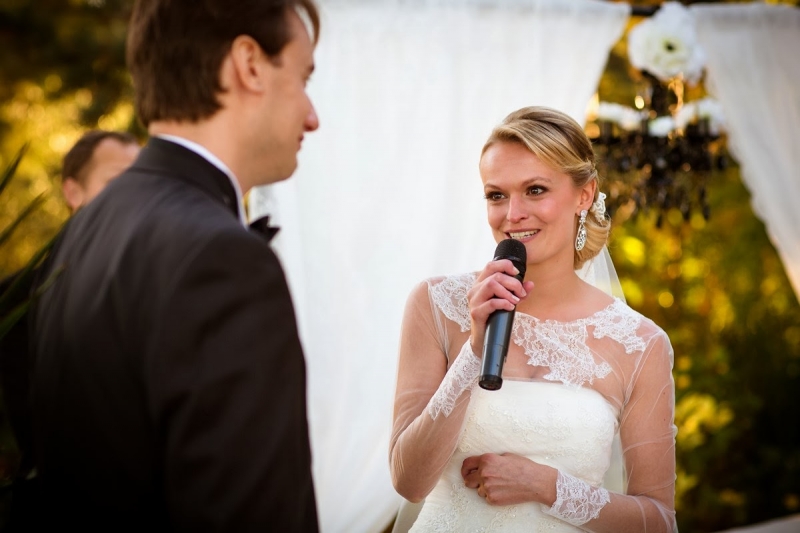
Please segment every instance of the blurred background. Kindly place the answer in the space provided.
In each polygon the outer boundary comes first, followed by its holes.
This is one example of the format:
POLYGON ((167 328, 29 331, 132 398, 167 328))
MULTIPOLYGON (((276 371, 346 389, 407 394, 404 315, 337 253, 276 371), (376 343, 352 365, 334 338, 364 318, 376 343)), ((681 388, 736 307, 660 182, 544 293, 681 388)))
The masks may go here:
MULTIPOLYGON (((712 532, 800 513, 800 304, 762 221, 755 214, 737 162, 725 148, 724 131, 713 135, 714 165, 703 171, 705 205, 684 209, 679 203, 646 209, 619 196, 612 212, 614 227, 610 248, 629 304, 667 330, 675 351, 674 375, 677 395, 677 517, 683 532, 712 532)), ((1 0, 0 13, 0 169, 6 168, 24 147, 28 146, 14 177, 0 193, 0 231, 9 227, 34 200, 39 203, 0 244, 0 279, 17 271, 55 234, 70 215, 60 191, 60 158, 88 128, 130 131, 144 142, 147 136, 136 121, 131 100, 132 90, 124 62, 124 44, 130 0, 1 0)), ((634 107, 648 81, 630 63, 626 33, 612 48, 594 99, 634 107)), ((0 478, 8 482, 14 475, 16 449, 12 433, 4 421, 0 452, 0 478)), ((630 3, 641 10, 626 23, 626 32, 642 21, 659 2, 635 1, 630 3)), ((349 531, 324 510, 327 495, 320 493, 324 531, 349 531)), ((393 494, 372 522, 386 525, 398 503, 393 494)), ((681 87, 680 97, 687 101, 706 97, 705 86, 681 87)), ((386 447, 374 451, 375 460, 363 468, 388 468, 386 447)), ((587 132, 598 140, 601 132, 590 102, 587 132)), ((322 476, 320 467, 321 432, 316 430, 315 475, 322 476)), ((608 163, 609 186, 625 174, 608 163)), ((387 405, 380 432, 388 434, 391 413, 387 405)), ((384 354, 390 374, 394 372, 395 354, 384 354)), ((316 147, 309 142, 300 156, 301 163, 316 147)), ((323 129, 326 125, 325 109, 319 109, 323 129)), ((328 30, 323 19, 321 47, 328 30)), ((284 216, 283 223, 291 233, 291 220, 284 216)), ((403 102, 386 101, 387 110, 403 102)), ((430 271, 418 279, 446 272, 430 271)), ((393 321, 403 312, 400 301, 393 321)), ((785 4, 797 7, 797 0, 785 0, 785 4)), ((349 475, 358 478, 357 464, 349 475)), ((304 343, 313 344, 304 330, 304 343)))

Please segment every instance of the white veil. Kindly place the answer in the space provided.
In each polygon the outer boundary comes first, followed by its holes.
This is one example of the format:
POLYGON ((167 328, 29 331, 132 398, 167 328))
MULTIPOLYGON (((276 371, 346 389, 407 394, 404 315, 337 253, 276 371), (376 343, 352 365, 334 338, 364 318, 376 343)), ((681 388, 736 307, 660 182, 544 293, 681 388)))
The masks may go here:
MULTIPOLYGON (((599 288, 608 294, 623 301, 625 299, 619 279, 609 253, 607 246, 604 246, 599 254, 584 264, 581 269, 576 271, 581 279, 599 288)), ((611 461, 603 482, 603 487, 614 492, 625 493, 627 486, 620 436, 617 429, 612 445, 611 461)))
MULTIPOLYGON (((581 279, 599 288, 608 294, 625 302, 625 297, 617 274, 607 246, 603 246, 601 250, 595 257, 588 261, 576 272, 581 279)), ((625 494, 627 487, 620 436, 617 429, 612 445, 611 458, 609 467, 604 478, 603 486, 608 490, 625 494)), ((606 194, 599 192, 597 201, 592 205, 591 214, 600 220, 605 219, 606 214, 605 205, 606 194)))
POLYGON ((607 246, 604 246, 598 255, 588 261, 586 261, 582 267, 576 271, 579 277, 588 283, 597 287, 613 297, 626 301, 621 285, 609 252, 607 246))

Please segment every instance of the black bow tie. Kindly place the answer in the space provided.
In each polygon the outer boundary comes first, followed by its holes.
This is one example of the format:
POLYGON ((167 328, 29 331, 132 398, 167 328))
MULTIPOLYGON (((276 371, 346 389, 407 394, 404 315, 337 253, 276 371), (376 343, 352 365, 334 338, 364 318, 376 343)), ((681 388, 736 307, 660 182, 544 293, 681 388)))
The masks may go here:
POLYGON ((280 227, 269 226, 269 216, 264 216, 253 221, 249 226, 251 230, 262 235, 269 243, 274 236, 278 233, 280 227))

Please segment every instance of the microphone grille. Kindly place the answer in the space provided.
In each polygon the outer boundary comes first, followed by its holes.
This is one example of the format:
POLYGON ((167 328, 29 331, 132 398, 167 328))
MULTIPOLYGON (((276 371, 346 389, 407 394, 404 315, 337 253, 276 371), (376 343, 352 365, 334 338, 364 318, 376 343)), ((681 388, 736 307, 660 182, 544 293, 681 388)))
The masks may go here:
POLYGON ((506 239, 497 244, 494 260, 503 259, 509 259, 523 275, 526 269, 527 256, 526 249, 523 243, 515 239, 506 239))

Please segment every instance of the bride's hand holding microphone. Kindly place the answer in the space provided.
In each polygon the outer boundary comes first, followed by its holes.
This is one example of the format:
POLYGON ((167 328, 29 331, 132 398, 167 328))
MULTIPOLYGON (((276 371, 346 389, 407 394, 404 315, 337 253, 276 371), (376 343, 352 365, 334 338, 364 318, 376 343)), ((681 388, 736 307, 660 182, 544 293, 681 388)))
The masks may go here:
POLYGON ((526 270, 527 253, 524 244, 514 239, 505 239, 498 244, 493 259, 480 274, 468 295, 471 325, 470 347, 475 355, 482 359, 479 383, 480 387, 489 390, 498 390, 502 385, 502 369, 508 351, 516 306, 533 288, 533 282, 523 282, 526 270))
POLYGON ((518 303, 528 296, 529 292, 533 289, 533 282, 520 282, 516 277, 520 272, 509 259, 501 259, 489 262, 479 275, 475 283, 467 294, 469 304, 471 325, 471 333, 470 342, 473 353, 478 357, 482 355, 487 323, 490 315, 498 310, 513 311, 518 303))

